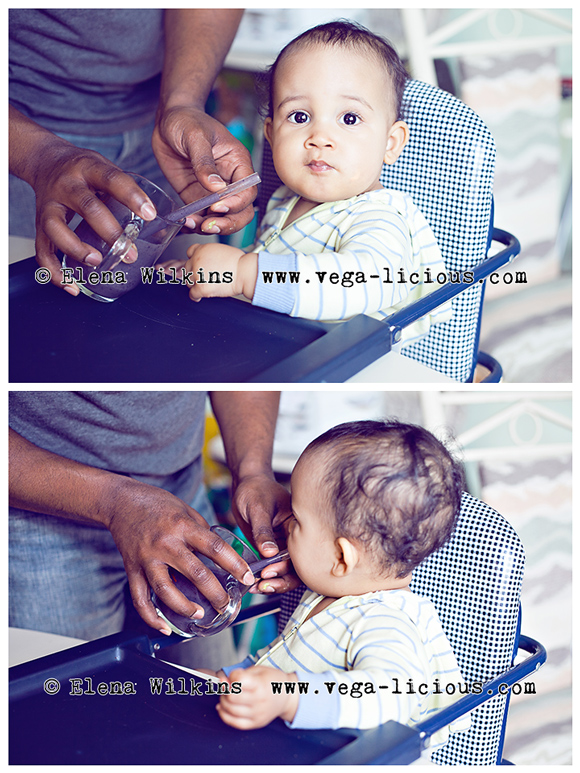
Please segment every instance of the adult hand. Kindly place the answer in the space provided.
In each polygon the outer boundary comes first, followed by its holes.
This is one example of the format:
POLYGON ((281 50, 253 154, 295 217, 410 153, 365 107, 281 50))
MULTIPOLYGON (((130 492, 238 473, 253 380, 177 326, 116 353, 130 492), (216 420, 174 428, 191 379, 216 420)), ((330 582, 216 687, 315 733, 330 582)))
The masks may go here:
POLYGON ((134 604, 141 617, 151 626, 165 633, 171 631, 157 615, 150 598, 150 587, 168 605, 183 616, 193 616, 201 608, 186 599, 175 587, 169 575, 169 567, 173 567, 190 579, 220 612, 228 605, 227 593, 212 573, 191 551, 197 551, 209 557, 243 583, 249 585, 255 580, 246 562, 226 543, 213 532, 201 515, 169 492, 121 475, 80 463, 38 447, 11 429, 9 435, 9 489, 11 506, 106 528, 110 531, 123 559, 134 604))
MULTIPOLYGON (((232 500, 232 510, 240 527, 247 538, 256 545, 261 555, 268 557, 273 556, 287 545, 283 529, 278 529, 275 524, 288 518, 291 512, 290 493, 267 474, 257 474, 235 481, 232 500)), ((261 574, 262 579, 249 591, 257 593, 283 593, 298 586, 301 582, 295 574, 289 561, 282 561, 266 567, 261 574)))
MULTIPOLYGON (((276 482, 272 469, 272 451, 280 394, 273 391, 217 391, 210 394, 213 410, 220 428, 226 455, 226 462, 232 474, 232 511, 245 536, 257 546, 261 555, 268 557, 275 556, 286 543, 282 531, 278 533, 273 525, 275 520, 282 521, 291 515, 290 496, 288 491, 276 482)), ((298 586, 298 579, 288 573, 288 562, 281 562, 265 568, 263 573, 266 583, 262 581, 255 590, 260 590, 284 592, 298 586)))
MULTIPOLYGON (((156 213, 152 203, 135 181, 98 153, 77 147, 40 126, 10 105, 9 170, 30 184, 36 195, 36 256, 39 264, 50 270, 54 284, 62 286, 61 264, 56 255, 57 249, 92 268, 101 262, 102 255, 95 247, 82 242, 67 226, 75 211, 108 243, 113 243, 123 230, 101 199, 104 194, 110 194, 146 220, 154 219, 156 213)), ((69 284, 63 286, 69 293, 78 294, 78 287, 69 284)), ((125 262, 135 261, 136 253, 130 252, 125 262)))
POLYGON ((200 591, 219 612, 224 611, 229 602, 228 595, 215 576, 191 551, 197 551, 210 558, 247 586, 255 580, 246 562, 225 542, 212 531, 201 515, 167 491, 127 478, 106 504, 110 509, 107 525, 123 558, 133 602, 138 612, 148 625, 165 633, 171 633, 166 625, 157 615, 150 598, 150 589, 171 608, 181 615, 198 619, 201 608, 184 597, 176 588, 169 575, 169 568, 173 567, 193 582, 200 591))
MULTIPOLYGON (((218 191, 227 184, 237 181, 253 173, 251 158, 247 149, 229 133, 225 127, 202 110, 194 107, 174 107, 159 113, 152 141, 153 150, 163 172, 185 203, 190 203, 212 192, 218 191)), ((186 222, 186 226, 206 234, 230 234, 241 229, 252 220, 254 213, 252 204, 258 190, 254 187, 243 192, 224 199, 213 206, 208 213, 191 216, 186 222)))
MULTIPOLYGON (((57 249, 90 268, 100 264, 103 256, 99 250, 83 241, 67 226, 75 211, 81 216, 107 244, 112 244, 122 234, 122 228, 101 199, 103 194, 109 194, 146 220, 154 219, 156 213, 152 202, 132 178, 99 154, 92 151, 79 149, 68 143, 58 141, 50 154, 45 154, 39 164, 35 187, 37 212, 36 225, 36 257, 38 264, 51 270, 52 282, 76 296, 79 291, 77 285, 62 285, 61 263, 56 254, 57 249)), ((138 255, 131 249, 124 262, 134 262, 138 255)))

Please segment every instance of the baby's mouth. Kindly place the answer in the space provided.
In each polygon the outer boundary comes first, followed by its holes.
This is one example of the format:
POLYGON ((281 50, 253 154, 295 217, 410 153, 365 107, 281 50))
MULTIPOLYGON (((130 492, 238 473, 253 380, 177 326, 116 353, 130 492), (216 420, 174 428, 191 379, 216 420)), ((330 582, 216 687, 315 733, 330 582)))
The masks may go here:
POLYGON ((312 171, 317 172, 321 172, 331 170, 334 168, 322 160, 311 160, 307 165, 312 171))

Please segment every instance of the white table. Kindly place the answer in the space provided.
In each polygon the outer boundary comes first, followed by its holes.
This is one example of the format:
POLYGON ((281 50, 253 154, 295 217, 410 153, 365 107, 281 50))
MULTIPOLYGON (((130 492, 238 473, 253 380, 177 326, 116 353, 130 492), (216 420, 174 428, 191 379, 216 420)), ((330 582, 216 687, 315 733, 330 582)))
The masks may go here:
POLYGON ((366 383, 381 384, 404 383, 408 385, 419 383, 437 383, 448 384, 457 382, 447 376, 401 354, 391 351, 368 366, 352 377, 348 379, 346 383, 366 383))
POLYGON ((49 633, 10 627, 9 632, 9 663, 10 667, 85 643, 83 640, 49 633))

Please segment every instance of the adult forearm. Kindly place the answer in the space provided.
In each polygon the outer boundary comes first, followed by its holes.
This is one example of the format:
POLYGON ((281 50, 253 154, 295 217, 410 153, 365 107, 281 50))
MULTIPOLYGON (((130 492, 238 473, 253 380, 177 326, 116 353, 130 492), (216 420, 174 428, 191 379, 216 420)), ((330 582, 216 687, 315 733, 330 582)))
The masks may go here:
MULTIPOLYGON (((158 112, 152 142, 153 151, 164 174, 185 203, 189 203, 212 191, 218 190, 226 184, 250 175, 253 170, 250 154, 243 144, 233 137, 225 126, 205 112, 206 101, 235 35, 243 11, 230 9, 170 9, 165 11, 165 55, 158 112)), ((252 203, 257 190, 253 188, 215 204, 208 212, 189 217, 185 225, 202 233, 232 233, 239 230, 252 220, 254 214, 252 203)))
MULTIPOLYGON (((238 524, 248 539, 252 539, 262 555, 270 556, 275 554, 284 542, 283 534, 275 526, 290 514, 290 499, 287 490, 276 481, 272 469, 272 450, 279 403, 279 392, 215 392, 211 394, 212 403, 223 437, 228 465, 232 474, 233 482, 232 511, 238 524)), ((285 592, 295 585, 295 580, 284 573, 289 569, 285 561, 268 568, 263 576, 268 579, 269 591, 285 592), (277 574, 277 579, 270 579, 277 574)), ((264 583, 259 587, 264 590, 264 583)))
POLYGON ((39 155, 47 152, 49 148, 54 149, 60 144, 66 143, 48 130, 40 126, 9 104, 9 171, 27 182, 34 187, 39 155))
POLYGON ((208 96, 219 73, 237 31, 243 12, 239 9, 167 9, 165 13, 165 56, 160 97, 160 108, 164 110, 180 106, 193 106, 203 109, 208 96))
POLYGON ((10 429, 9 444, 9 499, 12 506, 28 510, 108 527, 109 523, 109 513, 106 504, 108 496, 131 482, 126 477, 81 464, 38 447, 10 429))
POLYGON ((243 477, 261 474, 272 474, 271 465, 274 435, 279 405, 280 393, 271 391, 261 392, 247 391, 249 392, 213 392, 211 396, 212 406, 220 428, 225 447, 227 463, 235 481, 243 477))

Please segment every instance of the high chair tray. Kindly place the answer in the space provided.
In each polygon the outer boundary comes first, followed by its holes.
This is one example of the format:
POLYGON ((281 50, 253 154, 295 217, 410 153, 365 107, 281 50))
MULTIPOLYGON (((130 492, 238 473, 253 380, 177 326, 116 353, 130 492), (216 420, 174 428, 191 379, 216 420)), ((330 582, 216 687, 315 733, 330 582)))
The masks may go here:
POLYGON ((75 298, 52 285, 41 285, 35 279, 36 261, 32 258, 10 265, 9 351, 9 378, 12 383, 89 382, 207 383, 344 381, 390 350, 389 326, 362 314, 338 325, 294 318, 252 306, 235 299, 208 299, 198 303, 191 302, 185 286, 155 283, 140 286, 112 303, 98 302, 82 294, 75 298))
POLYGON ((224 765, 263 764, 317 764, 355 748, 362 732, 345 730, 333 731, 291 730, 280 720, 276 720, 264 729, 241 731, 224 725, 215 709, 218 697, 206 694, 206 682, 152 657, 154 644, 145 634, 132 637, 121 633, 88 643, 10 668, 10 764, 66 765, 71 764, 167 764, 224 765))

